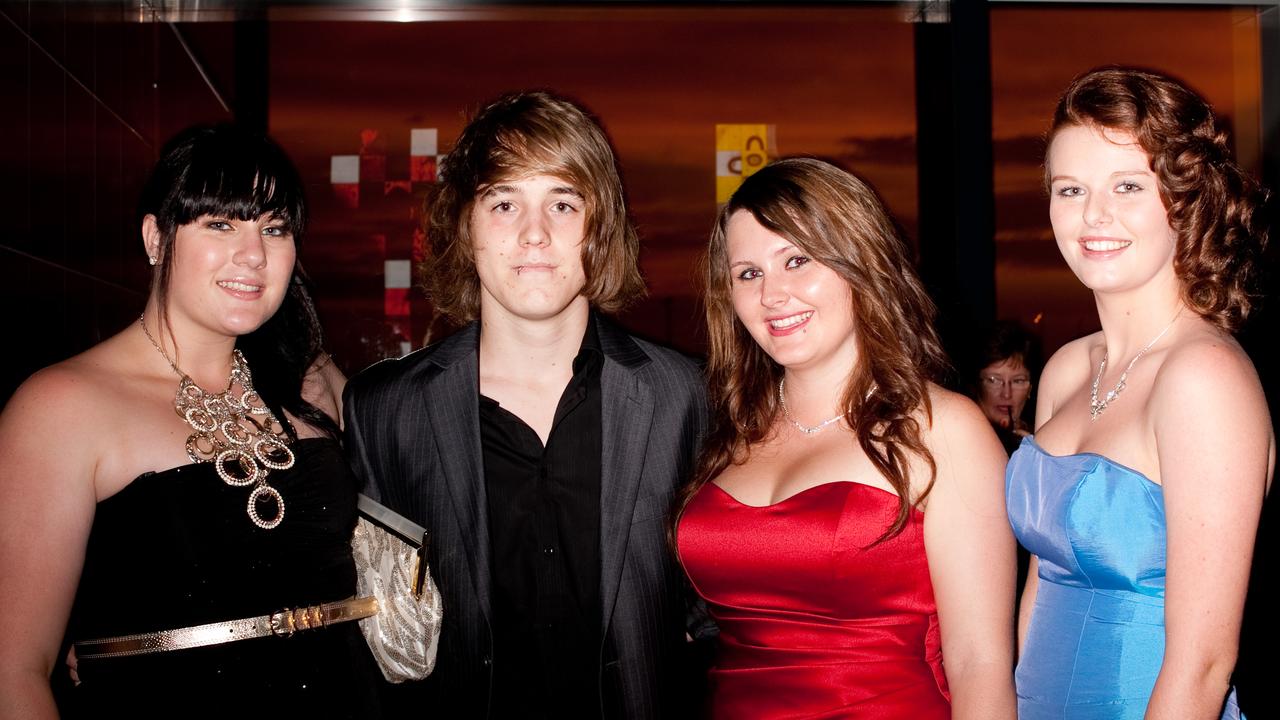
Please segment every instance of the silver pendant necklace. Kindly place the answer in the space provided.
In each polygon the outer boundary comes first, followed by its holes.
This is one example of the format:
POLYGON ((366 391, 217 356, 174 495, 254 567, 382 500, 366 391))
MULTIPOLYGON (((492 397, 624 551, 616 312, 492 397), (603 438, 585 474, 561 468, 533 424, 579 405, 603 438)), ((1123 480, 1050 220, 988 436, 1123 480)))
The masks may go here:
POLYGON ((147 329, 144 315, 138 321, 147 338, 180 378, 180 383, 175 399, 175 410, 194 431, 186 440, 186 452, 193 463, 212 462, 216 473, 227 485, 238 487, 255 486, 248 498, 247 513, 252 523, 265 531, 277 527, 284 518, 285 504, 280 492, 266 483, 270 471, 290 469, 295 463, 295 456, 287 444, 289 436, 254 389, 248 365, 239 350, 234 350, 231 372, 226 391, 208 394, 174 363, 147 329), (262 517, 257 507, 260 500, 270 500, 276 505, 276 514, 268 518, 262 517))
POLYGON ((830 425, 837 422, 846 416, 847 413, 843 413, 822 422, 815 426, 807 426, 795 420, 791 415, 785 401, 784 387, 785 381, 785 376, 779 380, 778 391, 778 395, 779 403, 783 411, 785 419, 796 429, 807 436, 815 435, 830 425))
POLYGON ((1126 387, 1128 373, 1131 371, 1140 358, 1144 356, 1168 331, 1177 319, 1178 313, 1153 339, 1140 349, 1121 374, 1117 384, 1100 399, 1098 393, 1099 384, 1108 362, 1108 353, 1104 351, 1104 356, 1101 361, 1096 375, 1091 385, 1090 398, 1090 405, 1091 421, 1096 421, 1101 414, 1116 400, 1126 387))

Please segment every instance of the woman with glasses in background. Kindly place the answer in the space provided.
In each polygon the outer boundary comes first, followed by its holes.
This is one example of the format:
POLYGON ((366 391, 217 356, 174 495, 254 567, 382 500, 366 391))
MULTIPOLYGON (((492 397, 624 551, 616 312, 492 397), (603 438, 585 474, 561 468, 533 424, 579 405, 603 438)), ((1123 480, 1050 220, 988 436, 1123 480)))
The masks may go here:
POLYGON ((1034 413, 1034 406, 1029 402, 1040 367, 1039 341, 1015 321, 1000 321, 994 326, 979 349, 972 365, 978 369, 974 374, 973 396, 996 431, 1007 453, 1012 453, 1024 437, 1028 436, 1032 429, 1030 419, 1034 413))

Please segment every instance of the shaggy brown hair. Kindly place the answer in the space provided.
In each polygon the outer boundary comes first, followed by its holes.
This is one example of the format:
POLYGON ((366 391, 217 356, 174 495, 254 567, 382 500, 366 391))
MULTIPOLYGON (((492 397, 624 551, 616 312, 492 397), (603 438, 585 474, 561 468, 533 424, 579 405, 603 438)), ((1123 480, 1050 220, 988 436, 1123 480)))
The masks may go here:
POLYGON ((474 262, 474 248, 470 232, 470 217, 475 198, 491 185, 540 173, 569 183, 585 197, 586 215, 582 259, 587 281, 582 293, 599 311, 617 312, 644 294, 644 283, 637 266, 639 239, 627 216, 623 186, 612 149, 600 125, 578 105, 544 92, 523 92, 506 95, 486 106, 464 129, 455 146, 441 164, 441 182, 429 200, 425 215, 429 254, 419 268, 427 294, 436 310, 459 322, 469 322, 479 314, 480 285, 474 262))
POLYGON ((1206 101, 1177 81, 1162 75, 1140 70, 1112 67, 1092 70, 1073 81, 1059 101, 1047 139, 1046 149, 1061 129, 1074 126, 1123 131, 1132 135, 1149 158, 1171 226, 1177 238, 1174 267, 1181 284, 1183 300, 1191 309, 1227 333, 1235 333, 1246 320, 1256 298, 1259 267, 1268 232, 1261 210, 1267 199, 1266 191, 1232 159, 1226 133, 1216 126, 1214 114, 1206 101))
POLYGON ((938 378, 947 363, 932 324, 935 307, 911 268, 907 250, 879 198, 867 184, 831 164, 812 159, 786 159, 771 164, 746 179, 718 215, 705 262, 709 392, 713 410, 713 426, 694 477, 678 499, 680 513, 703 486, 730 465, 747 461, 751 446, 766 439, 779 413, 776 390, 784 370, 758 346, 733 310, 726 232, 728 221, 736 212, 748 212, 764 227, 790 241, 817 262, 833 270, 848 283, 853 300, 859 362, 850 369, 841 400, 860 446, 901 498, 897 518, 877 542, 901 532, 912 508, 931 490, 936 463, 923 442, 915 414, 922 409, 931 422, 928 381, 938 378), (911 497, 907 453, 920 457, 930 466, 930 483, 917 497, 911 497))

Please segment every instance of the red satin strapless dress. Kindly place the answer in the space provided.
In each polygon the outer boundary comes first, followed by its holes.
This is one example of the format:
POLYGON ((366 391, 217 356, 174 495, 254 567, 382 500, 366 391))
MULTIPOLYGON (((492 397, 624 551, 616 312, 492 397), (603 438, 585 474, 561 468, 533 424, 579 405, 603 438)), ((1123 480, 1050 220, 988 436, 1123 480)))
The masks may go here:
POLYGON ((720 628, 718 656, 711 673, 712 717, 736 720, 768 718, 855 718, 871 720, 944 720, 950 717, 950 700, 943 671, 936 607, 923 544, 923 514, 913 509, 902 533, 868 548, 895 520, 899 498, 884 490, 856 482, 833 482, 809 489, 776 504, 763 507, 743 505, 712 482, 703 487, 687 507, 678 527, 678 550, 686 571, 720 628))

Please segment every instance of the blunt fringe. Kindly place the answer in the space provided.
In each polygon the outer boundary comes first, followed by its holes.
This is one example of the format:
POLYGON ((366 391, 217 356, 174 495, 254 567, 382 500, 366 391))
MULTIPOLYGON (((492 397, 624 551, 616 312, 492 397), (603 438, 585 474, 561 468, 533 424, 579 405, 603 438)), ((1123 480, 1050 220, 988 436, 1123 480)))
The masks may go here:
POLYGON ((1269 198, 1266 190, 1234 161, 1226 132, 1217 125, 1213 111, 1205 100, 1171 77, 1139 69, 1108 67, 1089 71, 1072 82, 1059 101, 1047 139, 1046 148, 1061 129, 1074 126, 1129 132, 1149 157, 1176 241, 1174 268, 1181 283, 1183 300, 1189 308, 1225 332, 1238 332, 1257 300, 1262 255, 1269 237, 1264 209, 1269 198))
POLYGON ((798 158, 776 161, 747 178, 719 213, 705 260, 706 312, 709 351, 707 371, 713 423, 694 476, 677 499, 677 518, 698 491, 727 467, 747 461, 751 446, 766 439, 780 412, 775 392, 784 371, 755 342, 733 311, 726 231, 730 217, 745 210, 765 228, 788 239, 814 260, 833 270, 848 283, 853 299, 859 361, 851 370, 840 400, 861 448, 901 498, 896 519, 877 542, 890 538, 903 530, 910 513, 930 492, 937 465, 923 441, 917 415, 921 410, 931 423, 929 382, 939 378, 948 365, 932 323, 936 308, 912 268, 908 251, 878 196, 869 185, 833 165, 815 159, 798 158), (922 459, 930 468, 930 481, 923 491, 912 498, 909 471, 910 454, 922 459))
POLYGON ((582 293, 595 308, 608 313, 619 312, 644 294, 644 284, 638 268, 639 238, 627 215, 624 190, 615 155, 600 124, 575 103, 540 91, 508 94, 485 106, 463 130, 456 144, 441 164, 441 181, 427 201, 425 216, 428 254, 419 268, 424 287, 435 310, 458 322, 468 322, 479 315, 480 283, 475 267, 469 220, 476 196, 489 186, 503 181, 540 174, 554 177, 572 184, 586 199, 586 218, 582 257, 587 282, 582 293))
MULTIPOLYGON (((282 148, 266 136, 232 124, 193 127, 181 132, 164 145, 159 161, 144 186, 139 205, 139 218, 154 215, 160 234, 160 258, 151 281, 164 316, 172 274, 173 246, 179 228, 207 215, 252 221, 268 213, 283 223, 299 246, 308 220, 303 184, 298 172, 282 148)), ((298 434, 283 410, 332 438, 338 435, 337 421, 301 397, 303 380, 323 351, 324 338, 308 280, 299 261, 295 262, 288 289, 277 312, 255 331, 239 337, 235 345, 243 352, 253 374, 255 389, 294 440, 298 434)))

